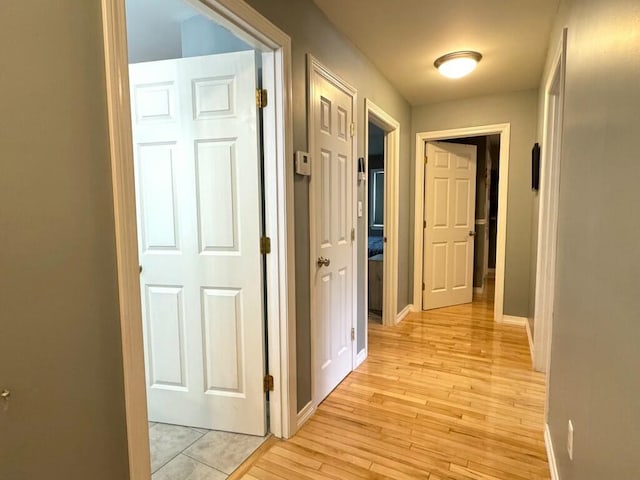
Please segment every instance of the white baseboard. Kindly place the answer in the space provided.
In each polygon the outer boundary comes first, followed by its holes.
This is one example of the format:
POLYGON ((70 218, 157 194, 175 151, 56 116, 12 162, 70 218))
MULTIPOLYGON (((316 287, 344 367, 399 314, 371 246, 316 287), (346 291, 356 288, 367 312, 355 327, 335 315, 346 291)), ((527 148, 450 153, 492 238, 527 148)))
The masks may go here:
POLYGON ((301 428, 304 423, 309 420, 314 413, 315 412, 315 408, 311 400, 297 415, 297 420, 296 422, 297 430, 301 428))
POLYGON ((556 460, 552 442, 551 438, 550 429, 547 423, 545 426, 545 432, 544 436, 545 440, 545 445, 547 453, 551 477, 551 480, 561 480, 558 472, 556 460))
POLYGON ((501 323, 509 325, 512 325, 525 327, 528 321, 528 319, 524 317, 513 316, 507 315, 503 315, 501 323))
POLYGON ((356 356, 354 370, 359 366, 366 360, 368 353, 366 348, 363 348, 356 356))
POLYGON ((398 324, 405 319, 406 316, 413 311, 413 305, 409 304, 399 313, 397 315, 395 322, 395 324, 398 324))
POLYGON ((534 345, 533 336, 530 327, 530 323, 528 319, 527 320, 525 325, 526 329, 528 340, 532 365, 536 364, 535 363, 535 356, 534 345))

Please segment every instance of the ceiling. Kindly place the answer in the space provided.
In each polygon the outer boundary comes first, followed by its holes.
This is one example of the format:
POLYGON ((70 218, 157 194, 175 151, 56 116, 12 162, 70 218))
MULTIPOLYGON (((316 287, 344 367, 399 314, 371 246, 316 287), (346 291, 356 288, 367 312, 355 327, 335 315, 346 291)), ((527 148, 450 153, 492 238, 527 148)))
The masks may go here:
POLYGON ((313 0, 329 18, 379 69, 412 105, 419 105, 502 92, 535 88, 539 85, 546 55, 551 26, 560 0, 313 0), (433 66, 434 60, 443 54, 459 50, 476 50, 483 54, 483 58, 475 72, 465 78, 454 80, 443 78, 433 66))

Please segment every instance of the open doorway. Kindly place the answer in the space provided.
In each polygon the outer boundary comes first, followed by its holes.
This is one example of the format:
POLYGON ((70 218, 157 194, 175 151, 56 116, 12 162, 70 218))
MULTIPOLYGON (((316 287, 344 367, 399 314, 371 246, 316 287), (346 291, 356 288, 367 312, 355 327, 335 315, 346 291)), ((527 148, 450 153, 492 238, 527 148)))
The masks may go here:
POLYGON ((367 197, 368 207, 368 241, 367 246, 368 268, 367 286, 368 292, 368 321, 382 324, 383 300, 384 256, 384 235, 385 177, 385 132, 369 120, 368 125, 368 179, 369 192, 367 197))
POLYGON ((398 201, 400 124, 390 115, 370 100, 365 98, 365 157, 360 160, 358 184, 362 189, 362 196, 358 206, 358 216, 363 218, 364 244, 361 253, 361 260, 364 264, 364 290, 365 294, 364 315, 359 317, 356 331, 357 343, 357 353, 354 363, 356 367, 366 359, 368 348, 368 327, 369 321, 386 326, 393 326, 404 316, 397 313, 398 271, 398 201))
POLYGON ((267 345, 265 267, 258 246, 265 235, 264 216, 262 130, 255 93, 262 85, 260 52, 216 21, 204 15, 183 0, 126 0, 129 59, 129 70, 141 296, 152 478, 167 478, 191 472, 200 475, 230 474, 265 440, 268 431, 266 398, 263 386, 267 345))
MULTIPOLYGON (((215 0, 136 0, 147 12, 139 16, 145 28, 140 36, 149 48, 174 46, 164 58, 142 59, 136 65, 152 66, 137 79, 129 83, 131 28, 126 22, 134 7, 124 0, 102 0, 116 237, 130 476, 134 479, 151 478, 151 469, 147 403, 151 386, 162 400, 182 393, 199 398, 188 409, 176 408, 185 419, 161 418, 168 425, 172 423, 208 438, 212 429, 248 433, 262 441, 267 429, 277 436, 290 436, 295 415, 295 383, 290 374, 290 356, 295 359, 295 341, 289 323, 294 322, 293 281, 292 165, 285 161, 292 153, 290 109, 286 93, 290 88, 290 39, 241 0, 225 0, 224 7, 215 0), (203 265, 227 257, 244 257, 249 252, 259 295, 252 299, 260 313, 249 320, 243 308, 245 284, 235 285, 234 270, 245 272, 243 267, 203 265), (183 24, 201 15, 214 23, 191 25, 198 34, 194 49, 205 47, 213 36, 232 34, 243 48, 230 48, 227 53, 195 52, 183 59, 183 24), (184 256, 201 257, 178 268, 165 269, 139 254, 139 245, 146 255, 158 251, 177 265, 184 256), (252 138, 245 141, 231 128, 210 122, 230 119, 241 115, 251 127, 252 138), (252 195, 238 181, 247 161, 252 163, 250 184, 256 184, 252 195), (216 70, 235 63, 220 59, 237 56, 253 66, 222 72, 216 70), (168 278, 144 280, 161 272, 182 274, 189 282, 168 278), (133 134, 132 123, 142 124, 143 138, 133 134), (165 22, 168 13, 169 28, 148 28, 150 24, 165 22), (260 79, 269 96, 256 94, 260 79), (245 231, 245 218, 252 222, 255 234, 245 231), (213 400, 213 423, 205 417, 213 400), (190 364, 200 362, 200 371, 193 373, 190 364), (175 139, 161 138, 178 129, 175 139), (200 323, 187 320, 195 314, 200 317, 200 323), (149 316, 155 317, 155 324, 149 329, 149 316), (210 276, 228 277, 226 283, 210 276), (208 62, 210 55, 220 61, 208 62), (200 275, 187 275, 195 269, 200 275)), ((214 466, 186 455, 174 449, 179 464, 165 464, 153 478, 193 475, 204 478, 225 476, 239 455, 217 455, 216 448, 203 448, 197 453, 226 460, 228 465, 214 466)), ((229 445, 228 437, 217 445, 229 445)))
POLYGON ((502 124, 441 131, 418 133, 416 137, 415 229, 414 252, 417 267, 414 271, 414 309, 420 310, 471 302, 474 294, 492 296, 495 322, 509 321, 503 315, 505 243, 506 234, 507 182, 499 180, 508 178, 510 124, 502 124))

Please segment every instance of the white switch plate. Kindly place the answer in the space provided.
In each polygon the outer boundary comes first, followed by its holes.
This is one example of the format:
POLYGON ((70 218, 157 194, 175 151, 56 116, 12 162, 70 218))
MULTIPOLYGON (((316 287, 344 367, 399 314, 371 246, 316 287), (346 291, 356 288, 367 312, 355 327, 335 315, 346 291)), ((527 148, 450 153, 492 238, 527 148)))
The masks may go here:
POLYGON ((363 203, 362 201, 358 201, 357 214, 360 219, 363 215, 363 203))
POLYGON ((311 166, 310 161, 311 161, 309 153, 301 151, 295 151, 295 170, 297 174, 307 176, 311 175, 311 166))
POLYGON ((573 424, 571 420, 569 420, 568 425, 568 426, 567 449, 570 460, 573 460, 573 449, 574 429, 573 424))

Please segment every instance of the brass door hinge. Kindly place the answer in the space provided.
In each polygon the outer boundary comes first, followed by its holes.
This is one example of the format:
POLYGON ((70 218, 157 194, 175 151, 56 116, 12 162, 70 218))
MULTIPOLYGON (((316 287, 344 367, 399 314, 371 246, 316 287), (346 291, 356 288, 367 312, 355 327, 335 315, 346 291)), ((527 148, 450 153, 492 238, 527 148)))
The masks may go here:
POLYGON ((351 240, 352 242, 355 241, 355 228, 352 228, 351 233, 351 240))
POLYGON ((355 341, 355 328, 351 328, 351 340, 354 341, 355 341))
POLYGON ((272 375, 267 374, 264 378, 263 383, 264 392, 274 391, 274 379, 272 375))
POLYGON ((260 250, 261 254, 265 255, 271 253, 271 241, 269 237, 262 237, 260 240, 260 250))
POLYGON ((426 286, 424 282, 422 284, 422 290, 424 291, 426 288, 426 286))
POLYGON ((352 123, 350 125, 350 136, 353 137, 355 136, 355 125, 356 124, 352 123))
POLYGON ((424 159, 425 165, 428 164, 428 157, 425 155, 424 159))
POLYGON ((423 222, 423 228, 426 228, 427 227, 427 223, 425 219, 423 222))
POLYGON ((261 109, 266 107, 268 103, 268 97, 267 90, 265 89, 257 89, 256 92, 256 102, 257 108, 261 109))

